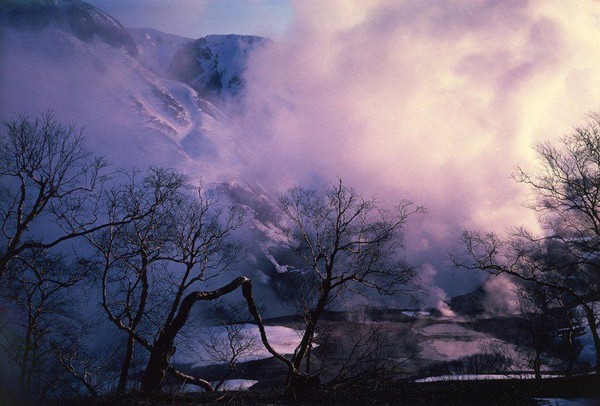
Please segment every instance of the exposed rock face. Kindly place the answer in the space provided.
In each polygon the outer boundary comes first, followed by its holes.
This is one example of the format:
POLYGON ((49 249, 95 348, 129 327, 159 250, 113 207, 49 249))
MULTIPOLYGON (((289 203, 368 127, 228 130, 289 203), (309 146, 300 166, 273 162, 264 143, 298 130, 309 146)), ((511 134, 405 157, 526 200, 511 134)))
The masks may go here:
POLYGON ((244 88, 243 75, 251 51, 267 43, 267 39, 255 36, 229 35, 210 35, 184 45, 175 55, 168 70, 168 77, 186 83, 198 91, 202 96, 212 98, 228 98, 236 95, 244 88))

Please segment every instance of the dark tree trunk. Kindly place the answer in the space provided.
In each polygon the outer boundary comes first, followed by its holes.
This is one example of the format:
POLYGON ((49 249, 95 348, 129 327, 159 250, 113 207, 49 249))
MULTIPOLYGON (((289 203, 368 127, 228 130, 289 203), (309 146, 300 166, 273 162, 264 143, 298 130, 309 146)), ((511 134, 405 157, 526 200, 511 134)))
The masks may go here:
MULTIPOLYGON (((169 361, 175 350, 174 345, 174 341, 178 333, 187 321, 192 307, 197 301, 204 300, 212 300, 229 293, 236 289, 244 283, 248 281, 246 277, 239 277, 230 283, 214 291, 208 292, 194 292, 187 295, 182 301, 177 314, 169 325, 165 327, 153 345, 148 363, 143 375, 141 388, 143 395, 150 395, 155 394, 161 391, 163 380, 166 372, 169 367, 169 361)), ((209 382, 198 380, 198 384, 208 391, 212 391, 213 389, 209 382)))
MULTIPOLYGON (((299 345, 292 359, 293 368, 291 368, 286 379, 285 393, 286 397, 298 399, 308 396, 319 388, 320 384, 320 380, 319 376, 313 377, 299 373, 303 359, 307 356, 310 356, 310 346, 315 333, 317 323, 326 306, 331 289, 329 280, 324 280, 319 299, 315 308, 311 311, 307 320, 305 332, 299 345)), ((310 366, 308 358, 306 367, 308 372, 310 366)))
POLYGON ((541 352, 537 350, 536 351, 533 368, 534 367, 535 380, 541 380, 541 363, 542 365, 541 358, 541 352))
POLYGON ((310 313, 307 322, 305 332, 299 345, 298 350, 294 356, 293 359, 294 366, 296 370, 300 370, 301 363, 304 358, 309 347, 309 345, 315 333, 317 323, 326 306, 330 292, 330 285, 328 281, 324 281, 322 291, 316 306, 310 313))
POLYGON ((29 398, 31 395, 31 387, 30 383, 34 362, 33 345, 35 341, 34 333, 32 325, 36 322, 30 319, 24 342, 24 351, 22 357, 19 383, 22 397, 29 398))
POLYGON ((0 258, 0 280, 2 280, 2 278, 7 269, 9 260, 8 253, 6 253, 1 257, 0 258))
POLYGON ((163 332, 155 342, 145 371, 142 378, 142 394, 149 395, 159 393, 162 388, 162 383, 169 364, 169 360, 174 351, 173 345, 175 336, 175 334, 164 334, 163 332))
POLYGON ((597 375, 600 375, 600 336, 598 335, 597 326, 593 309, 585 302, 582 306, 584 310, 587 319, 594 343, 595 353, 596 362, 595 371, 597 375))
POLYGON ((26 227, 27 226, 19 225, 16 230, 14 235, 10 241, 4 252, 0 258, 0 281, 8 268, 9 263, 18 255, 19 255, 21 250, 18 249, 18 245, 26 227))
POLYGON ((304 399, 309 398, 319 391, 320 387, 320 380, 319 376, 304 375, 297 373, 293 373, 289 375, 287 386, 284 393, 287 398, 298 399, 304 399))
POLYGON ((312 345, 312 341, 313 339, 311 338, 308 343, 308 346, 306 354, 306 361, 305 370, 306 374, 310 374, 311 356, 312 345))
POLYGON ((215 385, 214 390, 218 391, 224 383, 236 370, 236 369, 235 365, 230 362, 228 366, 228 370, 227 371, 222 377, 219 382, 215 385))
POLYGON ((122 365, 118 384, 117 393, 122 394, 126 392, 127 382, 128 377, 131 364, 133 356, 134 348, 135 341, 133 336, 129 335, 127 339, 126 352, 123 361, 122 365))
MULTIPOLYGON (((145 313, 145 309, 147 302, 149 286, 148 279, 148 275, 147 271, 149 264, 148 260, 145 253, 142 258, 142 270, 140 273, 140 279, 142 282, 142 289, 135 317, 130 322, 130 331, 135 332, 142 318, 145 313)), ((125 393, 127 386, 127 381, 132 361, 135 344, 135 338, 133 334, 128 335, 126 353, 123 361, 118 386, 117 392, 121 394, 125 393)))
POLYGON ((185 324, 189 316, 192 306, 196 301, 205 300, 212 300, 229 293, 241 286, 243 295, 246 300, 249 311, 257 323, 263 344, 269 353, 287 365, 290 371, 297 372, 291 361, 274 350, 268 341, 262 320, 255 305, 252 293, 252 286, 250 280, 245 277, 239 277, 228 284, 214 291, 208 292, 194 292, 187 295, 183 300, 175 317, 159 336, 152 348, 149 362, 143 375, 141 388, 142 394, 147 396, 160 392, 165 373, 167 370, 173 375, 178 378, 202 387, 208 391, 214 390, 209 382, 183 374, 169 365, 169 360, 175 350, 173 345, 176 335, 185 324))
POLYGON ((567 365, 565 371, 565 377, 571 377, 573 372, 573 368, 576 360, 576 353, 574 339, 574 326, 572 320, 567 313, 567 318, 569 326, 568 331, 566 338, 567 342, 569 356, 567 365))

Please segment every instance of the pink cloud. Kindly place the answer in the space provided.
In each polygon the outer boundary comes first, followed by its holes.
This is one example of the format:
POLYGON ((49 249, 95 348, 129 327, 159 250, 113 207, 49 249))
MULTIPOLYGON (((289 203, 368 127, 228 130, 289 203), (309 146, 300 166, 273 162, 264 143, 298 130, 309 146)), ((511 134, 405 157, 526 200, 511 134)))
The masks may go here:
POLYGON ((600 81, 589 72, 600 72, 600 24, 595 16, 600 12, 598 4, 590 1, 571 7, 560 1, 549 2, 501 1, 461 2, 434 1, 412 2, 382 1, 297 2, 290 39, 274 43, 253 58, 247 77, 248 82, 243 139, 252 144, 247 160, 254 163, 246 174, 281 187, 339 176, 367 193, 376 193, 384 203, 393 204, 397 195, 425 205, 430 210, 413 225, 407 242, 412 256, 423 259, 453 249, 462 228, 505 229, 514 225, 535 225, 535 218, 521 206, 528 192, 510 178, 517 164, 528 166, 532 163, 531 145, 538 139, 555 139, 583 121, 587 112, 600 109, 600 81))

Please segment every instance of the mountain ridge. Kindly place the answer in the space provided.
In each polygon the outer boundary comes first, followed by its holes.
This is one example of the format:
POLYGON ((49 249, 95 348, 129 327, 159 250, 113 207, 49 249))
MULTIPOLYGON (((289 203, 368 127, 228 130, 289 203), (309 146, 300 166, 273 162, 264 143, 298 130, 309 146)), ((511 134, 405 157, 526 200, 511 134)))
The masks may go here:
POLYGON ((118 20, 88 3, 77 0, 47 0, 49 1, 9 2, 0 8, 0 12, 10 26, 16 29, 38 31, 42 30, 51 24, 64 30, 70 30, 80 41, 91 42, 96 36, 111 46, 124 49, 132 56, 137 56, 138 52, 134 40, 118 20))

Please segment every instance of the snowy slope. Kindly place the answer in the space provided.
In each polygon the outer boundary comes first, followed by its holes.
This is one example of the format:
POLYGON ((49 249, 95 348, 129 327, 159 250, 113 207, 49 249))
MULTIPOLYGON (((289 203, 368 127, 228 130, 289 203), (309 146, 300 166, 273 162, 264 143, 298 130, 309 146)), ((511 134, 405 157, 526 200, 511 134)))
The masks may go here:
MULTIPOLYGON (((0 14, 0 36, 2 50, 0 84, 0 114, 2 119, 8 119, 23 112, 34 114, 42 110, 53 109, 61 122, 72 121, 85 126, 91 149, 106 156, 119 166, 140 166, 157 165, 183 168, 206 150, 214 152, 217 148, 203 138, 217 123, 220 112, 208 102, 202 100, 194 90, 185 84, 162 79, 146 67, 133 39, 118 21, 93 7, 79 1, 69 2, 60 0, 55 6, 9 9, 0 14)), ((139 46, 147 54, 147 46, 139 46)))

